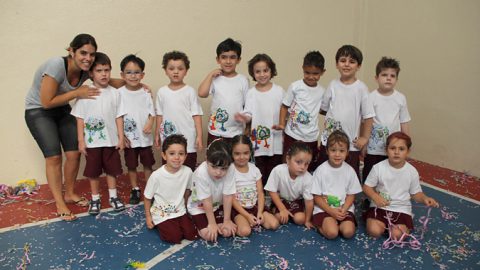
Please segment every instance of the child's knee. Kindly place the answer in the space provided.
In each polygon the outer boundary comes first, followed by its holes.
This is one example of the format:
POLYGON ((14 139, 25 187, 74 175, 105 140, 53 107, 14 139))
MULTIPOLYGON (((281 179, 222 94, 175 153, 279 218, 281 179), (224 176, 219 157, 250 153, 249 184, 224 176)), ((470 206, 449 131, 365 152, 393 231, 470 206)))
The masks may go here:
POLYGON ((277 219, 273 218, 267 221, 265 221, 264 226, 266 229, 277 230, 280 225, 279 221, 277 219))
POLYGON ((348 239, 353 237, 355 235, 355 231, 356 231, 354 226, 350 227, 350 226, 346 228, 342 228, 341 233, 343 237, 348 239))
POLYGON ((246 237, 250 235, 251 233, 251 228, 247 226, 238 226, 237 231, 237 235, 241 237, 246 237))
POLYGON ((295 215, 294 213, 293 219, 294 223, 298 225, 304 225, 305 223, 305 217, 304 213, 296 213, 295 215))
POLYGON ((330 227, 329 227, 323 226, 320 231, 324 237, 326 237, 328 239, 334 239, 338 237, 338 228, 330 227))

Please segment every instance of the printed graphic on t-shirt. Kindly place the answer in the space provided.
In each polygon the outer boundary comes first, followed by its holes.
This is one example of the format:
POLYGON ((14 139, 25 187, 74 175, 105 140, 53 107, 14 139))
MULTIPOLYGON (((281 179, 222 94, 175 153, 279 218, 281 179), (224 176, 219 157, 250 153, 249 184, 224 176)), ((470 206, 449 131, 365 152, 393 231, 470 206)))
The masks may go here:
POLYGON ((173 134, 175 134, 177 133, 177 129, 175 125, 172 121, 166 120, 163 123, 163 124, 160 131, 164 139, 173 134))
POLYGON ((133 118, 124 118, 124 128, 125 136, 131 141, 139 140, 137 124, 133 118))
POLYGON ((227 131, 224 126, 224 123, 228 121, 229 117, 229 115, 226 109, 218 108, 217 111, 213 112, 210 117, 209 124, 209 129, 211 130, 215 130, 219 127, 217 126, 220 125, 219 129, 224 132, 227 131))
POLYGON ((340 198, 334 195, 327 195, 327 202, 329 206, 334 207, 340 207, 341 203, 341 202, 340 198))
POLYGON ((152 206, 151 209, 151 214, 153 215, 157 215, 161 217, 165 217, 170 215, 173 214, 178 213, 178 209, 176 209, 176 206, 172 204, 166 204, 164 205, 152 206))
POLYGON ((392 201, 391 200, 391 198, 389 194, 385 192, 379 192, 379 195, 383 198, 388 202, 392 201))
POLYGON ((271 131, 268 127, 260 125, 256 126, 258 127, 252 129, 251 134, 251 140, 254 146, 254 150, 256 150, 260 148, 262 140, 263 142, 264 140, 264 147, 269 149, 270 145, 269 146, 268 141, 271 136, 271 131))
POLYGON ((335 121, 335 119, 331 118, 327 118, 325 121, 325 128, 323 132, 322 131, 321 140, 323 145, 326 145, 328 138, 330 135, 332 133, 337 130, 342 130, 343 132, 342 126, 340 121, 335 121))
MULTIPOLYGON (((203 204, 202 200, 199 200, 197 194, 196 189, 194 188, 192 188, 192 192, 190 196, 191 198, 190 206, 193 208, 201 209, 204 210, 203 204)), ((213 202, 213 204, 212 204, 214 211, 216 208, 217 210, 220 205, 220 203, 218 202, 213 202)))
POLYGON ((389 131, 388 127, 377 124, 373 124, 371 134, 368 145, 368 149, 369 151, 380 152, 385 152, 386 140, 389 135, 389 131))
POLYGON ((106 140, 106 137, 103 131, 105 128, 105 124, 104 120, 100 118, 90 117, 86 120, 85 124, 85 128, 86 132, 88 135, 88 142, 91 143, 95 140, 106 140), (94 137, 98 132, 98 136, 99 137, 95 138, 94 137))
POLYGON ((248 186, 244 187, 242 187, 238 188, 238 190, 236 194, 236 198, 244 208, 251 208, 256 204, 257 200, 257 192, 256 187, 248 186))
POLYGON ((300 124, 305 125, 309 124, 312 118, 311 114, 302 110, 297 110, 296 108, 296 104, 291 107, 291 108, 289 116, 289 120, 288 122, 292 130, 299 127, 297 126, 300 124))

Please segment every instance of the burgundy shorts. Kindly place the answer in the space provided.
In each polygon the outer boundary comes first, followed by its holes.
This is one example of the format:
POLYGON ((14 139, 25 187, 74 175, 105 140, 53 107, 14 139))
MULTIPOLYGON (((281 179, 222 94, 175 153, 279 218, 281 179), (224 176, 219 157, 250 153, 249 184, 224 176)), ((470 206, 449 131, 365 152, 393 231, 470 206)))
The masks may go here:
POLYGON ((121 162, 120 155, 118 151, 115 147, 101 147, 97 148, 87 148, 86 163, 84 171, 84 176, 90 178, 97 178, 104 172, 108 175, 116 177, 122 174, 122 167, 121 162))
MULTIPOLYGON (((256 217, 258 212, 258 208, 256 204, 254 207, 250 208, 244 208, 248 213, 254 215, 256 217)), ((234 218, 241 213, 237 212, 232 206, 232 215, 231 213, 232 218, 234 218)))
POLYGON ((388 214, 392 215, 390 219, 392 224, 397 224, 395 225, 401 224, 405 225, 408 229, 413 230, 414 228, 413 220, 411 216, 407 214, 398 212, 384 210, 379 208, 371 207, 364 215, 364 219, 366 220, 369 218, 376 219, 384 223, 386 228, 388 228, 389 223, 387 218, 387 214, 388 214))
POLYGON ((226 141, 227 143, 231 144, 232 138, 221 137, 213 135, 209 133, 208 132, 207 141, 207 148, 211 143, 212 142, 217 139, 222 139, 226 141))
MULTIPOLYGON (((313 141, 315 142, 305 142, 312 151, 312 160, 310 164, 309 165, 308 170, 309 172, 313 172, 321 163, 319 163, 318 156, 319 150, 317 141, 313 141)), ((299 141, 284 133, 283 155, 283 161, 287 160, 286 159, 286 156, 291 146, 294 142, 299 141)))
POLYGON ((362 174, 363 182, 365 181, 367 177, 374 165, 388 158, 387 156, 381 155, 373 155, 367 154, 364 159, 364 168, 363 166, 362 174))
POLYGON ((140 158, 140 162, 144 167, 151 168, 155 163, 155 161, 151 145, 147 147, 125 148, 124 151, 124 155, 126 167, 130 170, 135 170, 138 166, 138 161, 140 158))
MULTIPOLYGON (((208 225, 208 221, 207 217, 205 213, 201 214, 193 215, 191 216, 193 221, 193 222, 198 230, 201 230, 207 227, 208 225)), ((224 219, 224 217, 223 206, 220 206, 214 213, 216 223, 218 224, 223 223, 224 219)))
MULTIPOLYGON (((305 210, 304 201, 303 199, 299 199, 294 201, 289 201, 282 199, 281 201, 285 206, 288 211, 294 215, 295 214, 299 212, 304 212, 305 210)), ((270 208, 273 215, 274 214, 278 212, 279 212, 274 203, 272 203, 270 208)))
POLYGON ((183 238, 192 241, 197 238, 197 232, 194 225, 188 216, 185 214, 182 216, 167 220, 156 225, 156 229, 157 229, 162 240, 170 243, 179 244, 183 238))
MULTIPOLYGON (((316 214, 312 216, 312 222, 316 227, 320 227, 323 226, 323 220, 327 217, 331 217, 331 215, 325 212, 321 212, 316 214)), ((357 222, 355 217, 353 213, 349 211, 347 216, 344 220, 340 221, 337 220, 337 224, 340 224, 345 221, 349 221, 353 222, 357 227, 357 222)))
MULTIPOLYGON (((188 153, 187 156, 186 160, 185 160, 183 165, 184 165, 191 168, 192 172, 193 171, 196 169, 197 165, 197 153, 193 152, 195 153, 188 153)), ((166 159, 165 161, 162 157, 162 164, 166 164, 166 159)))
MULTIPOLYGON (((360 164, 360 151, 349 151, 348 155, 345 161, 348 164, 354 169, 356 173, 359 180, 360 182, 360 170, 359 172, 360 164)), ((319 151, 319 155, 318 160, 320 164, 328 160, 328 157, 325 146, 321 145, 319 151)))
POLYGON ((264 186, 265 186, 270 174, 270 173, 273 169, 275 167, 280 164, 282 164, 282 155, 275 155, 271 156, 256 156, 255 159, 255 164, 259 169, 262 175, 262 182, 264 186))

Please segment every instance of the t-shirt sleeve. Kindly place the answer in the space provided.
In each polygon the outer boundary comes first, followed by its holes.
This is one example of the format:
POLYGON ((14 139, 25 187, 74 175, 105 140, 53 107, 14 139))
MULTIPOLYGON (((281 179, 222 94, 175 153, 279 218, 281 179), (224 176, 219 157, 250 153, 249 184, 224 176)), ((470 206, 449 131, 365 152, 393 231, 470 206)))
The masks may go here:
POLYGON ((347 195, 357 194, 358 193, 362 192, 362 188, 359 181, 358 177, 353 168, 352 167, 350 171, 349 169, 349 181, 347 189, 347 195))
POLYGON ((58 84, 62 84, 65 79, 65 71, 64 62, 63 58, 51 58, 47 63, 43 72, 42 77, 46 75, 47 75, 53 78, 57 81, 58 84))
POLYGON ((278 179, 280 176, 278 172, 278 167, 277 167, 273 169, 270 174, 266 184, 264 188, 265 190, 273 192, 278 192, 278 183, 279 179, 278 179))
POLYGON ((379 169, 380 163, 375 165, 374 165, 372 169, 366 179, 364 184, 370 187, 375 187, 378 185, 379 179, 379 169))
POLYGON ((84 103, 85 100, 79 99, 77 99, 74 103, 72 107, 71 114, 72 115, 78 118, 84 119, 85 118, 85 114, 84 109, 85 108, 84 103))
POLYGON ((362 118, 365 119, 371 118, 375 116, 375 112, 373 104, 371 98, 369 98, 369 94, 368 89, 366 87, 361 90, 362 91, 361 96, 361 110, 362 118))
POLYGON ((235 176, 234 178, 235 172, 234 165, 231 165, 226 175, 224 180, 225 182, 224 184, 222 193, 225 195, 229 195, 234 194, 236 193, 235 176))
POLYGON ((191 114, 192 116, 201 115, 199 116, 203 115, 203 111, 198 99, 198 96, 193 88, 192 87, 190 93, 189 91, 190 107, 191 114))
POLYGON ((156 100, 155 109, 156 107, 156 115, 163 115, 163 108, 162 104, 163 104, 161 93, 161 88, 160 88, 157 93, 156 100))
POLYGON ((411 174, 412 180, 411 178, 409 192, 411 194, 415 194, 423 191, 420 185, 420 178, 417 170, 412 166, 411 169, 412 170, 411 174))
POLYGON ((312 187, 312 175, 308 172, 306 172, 305 175, 304 182, 304 186, 302 196, 304 200, 312 200, 313 198, 312 191, 311 193, 312 187))
POLYGON ((323 111, 327 112, 329 110, 330 104, 331 99, 332 99, 333 88, 332 84, 334 83, 330 83, 326 90, 324 95, 322 99, 322 104, 321 102, 320 110, 323 111))
POLYGON ((248 115, 251 117, 253 113, 255 104, 255 98, 252 90, 251 90, 247 93, 246 98, 244 109, 242 112, 243 113, 248 115))
MULTIPOLYGON (((150 93, 145 92, 145 96, 147 108, 149 113, 149 115, 154 116, 156 115, 155 106, 154 108, 153 99, 150 93)), ((142 91, 144 91, 143 89, 142 91)))
MULTIPOLYGON (((323 194, 321 182, 322 180, 322 171, 319 169, 318 169, 313 173, 312 184, 311 193, 315 195, 321 195, 323 194)), ((318 168, 320 168, 319 166, 318 168)))
POLYGON ((193 176, 195 179, 196 188, 197 196, 198 200, 203 200, 208 198, 212 196, 211 191, 211 189, 209 183, 210 180, 200 176, 194 174, 193 176))
POLYGON ((116 118, 121 117, 127 113, 125 105, 124 100, 121 96, 119 91, 117 89, 113 88, 112 89, 113 94, 115 97, 117 106, 116 117, 116 118))
POLYGON ((294 99, 294 95, 293 91, 294 87, 294 84, 292 83, 287 90, 287 91, 283 98, 282 102, 284 106, 290 107, 292 104, 294 99))
POLYGON ((154 193, 158 186, 159 181, 157 181, 158 174, 155 174, 155 173, 148 179, 144 192, 144 197, 150 200, 154 197, 154 193))
POLYGON ((193 174, 190 168, 188 167, 186 168, 187 172, 187 175, 188 179, 186 187, 186 189, 191 190, 192 190, 192 185, 193 181, 192 180, 193 174))
POLYGON ((254 176, 256 180, 261 180, 262 176, 261 172, 258 167, 254 166, 254 176))
POLYGON ((400 123, 405 123, 410 121, 411 119, 411 117, 408 110, 407 101, 405 97, 405 96, 402 95, 402 101, 400 109, 399 116, 400 123))

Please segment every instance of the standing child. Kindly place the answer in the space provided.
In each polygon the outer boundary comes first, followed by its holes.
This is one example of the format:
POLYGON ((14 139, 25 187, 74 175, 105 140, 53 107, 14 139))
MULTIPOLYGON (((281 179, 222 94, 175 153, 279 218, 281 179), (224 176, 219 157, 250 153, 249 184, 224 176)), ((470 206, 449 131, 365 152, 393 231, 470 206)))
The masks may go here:
POLYGON ((315 171, 313 176, 312 191, 314 198, 315 206, 313 212, 313 223, 318 229, 323 236, 329 239, 333 239, 337 237, 339 233, 345 238, 350 238, 354 236, 357 224, 354 214, 354 206, 355 194, 362 191, 357 175, 351 166, 344 161, 348 155, 350 141, 347 135, 341 131, 337 130, 330 135, 327 141, 327 149, 328 161, 321 164, 315 171))
POLYGON ((192 194, 188 200, 187 208, 198 230, 198 234, 204 240, 216 242, 218 234, 224 237, 229 237, 235 235, 237 225, 232 222, 231 217, 232 203, 236 190, 234 176, 234 167, 232 163, 231 150, 228 143, 221 139, 217 139, 210 144, 207 149, 207 160, 201 164, 195 171, 193 177, 193 185, 192 194))
POLYGON ((257 84, 247 91, 245 107, 242 113, 238 113, 234 116, 237 121, 247 123, 251 121, 251 130, 250 137, 254 146, 255 165, 259 168, 264 180, 264 185, 272 169, 282 162, 282 151, 283 146, 282 129, 278 130, 279 114, 284 94, 283 88, 271 82, 271 78, 277 75, 276 66, 272 59, 267 54, 256 54, 248 63, 248 67, 249 73, 257 84))
POLYGON ((350 150, 346 162, 352 166, 360 180, 360 174, 359 170, 360 162, 360 152, 367 143, 370 135, 373 119, 375 115, 374 109, 368 101, 368 88, 364 83, 356 78, 356 73, 360 69, 363 58, 361 51, 357 48, 351 45, 343 45, 337 52, 335 57, 336 61, 336 65, 341 77, 330 82, 326 92, 321 106, 322 114, 326 114, 324 128, 321 138, 322 145, 320 151, 320 162, 324 162, 328 159, 325 148, 328 137, 334 130, 341 130, 346 133, 350 140, 350 150))
POLYGON ((302 69, 303 69, 304 78, 294 82, 290 85, 284 98, 280 113, 278 128, 285 130, 283 153, 284 157, 292 144, 296 141, 303 141, 307 143, 313 155, 313 159, 308 169, 309 171, 313 171, 320 163, 318 161, 318 139, 319 133, 318 120, 318 116, 320 112, 320 107, 325 90, 318 82, 320 78, 325 72, 324 65, 325 60, 322 54, 317 51, 310 51, 304 58, 302 69))
POLYGON ((271 173, 265 188, 269 193, 272 200, 272 211, 275 215, 276 219, 282 224, 286 224, 291 217, 296 224, 303 225, 309 229, 313 227, 311 220, 312 213, 314 205, 313 201, 313 197, 311 193, 312 176, 307 170, 312 158, 312 152, 310 147, 306 143, 298 141, 292 144, 286 156, 286 164, 281 164, 274 168, 271 173))
POLYGON ((430 206, 438 207, 439 205, 434 199, 425 195, 422 191, 420 184, 418 171, 412 165, 406 161, 412 144, 410 137, 402 132, 396 132, 388 136, 386 144, 388 159, 380 162, 374 165, 363 186, 363 191, 371 200, 370 208, 365 215, 367 222, 366 228, 369 235, 376 238, 380 237, 386 229, 390 230, 390 236, 396 240, 402 239, 403 235, 413 229, 411 197, 417 202, 430 206))
POLYGON ((153 143, 152 130, 154 120, 155 112, 151 95, 143 89, 141 81, 144 76, 145 63, 142 59, 132 54, 130 54, 123 59, 120 64, 121 72, 121 76, 125 82, 125 86, 121 87, 119 90, 123 105, 126 113, 123 117, 126 148, 124 150, 124 157, 131 185, 130 199, 129 204, 139 204, 141 192, 138 183, 137 173, 138 159, 142 163, 144 170, 144 179, 148 179, 152 173, 152 167, 155 163, 152 147, 153 143))
POLYGON ((236 66, 240 63, 242 47, 240 43, 235 41, 231 38, 227 38, 218 45, 216 51, 216 60, 221 67, 210 72, 199 86, 198 95, 203 98, 213 95, 208 128, 208 134, 207 145, 217 138, 225 138, 228 142, 233 136, 244 133, 244 124, 234 119, 234 115, 242 110, 245 103, 245 98, 249 85, 248 79, 244 75, 236 73, 236 66))
POLYGON ((197 162, 197 151, 203 147, 202 138, 202 118, 203 112, 194 89, 183 82, 190 66, 190 61, 185 53, 177 51, 172 51, 164 55, 162 63, 164 70, 170 81, 168 85, 163 87, 158 90, 156 102, 157 116, 156 122, 157 126, 155 134, 155 143, 156 147, 160 147, 163 140, 172 134, 183 134, 187 139, 187 158, 184 164, 194 170, 195 170, 197 162))
POLYGON ((86 163, 84 172, 84 176, 89 178, 91 187, 92 197, 88 213, 92 215, 96 215, 100 213, 101 206, 99 190, 99 178, 103 170, 106 174, 109 196, 109 202, 115 211, 123 211, 125 207, 121 200, 117 196, 116 181, 116 177, 122 174, 122 167, 120 157, 118 150, 124 150, 124 141, 123 118, 124 112, 119 92, 108 84, 110 79, 111 69, 111 62, 107 55, 97 52, 95 56, 95 60, 90 69, 90 77, 93 81, 93 86, 100 90, 100 95, 93 99, 78 99, 72 110, 71 114, 77 118, 77 130, 79 146, 79 151, 86 156, 86 163))
POLYGON ((398 61, 392 58, 382 57, 376 67, 376 74, 375 78, 378 84, 378 88, 369 94, 369 98, 375 110, 375 116, 373 119, 373 126, 369 140, 367 150, 367 154, 364 159, 364 165, 362 173, 363 180, 365 180, 370 172, 372 167, 380 161, 387 159, 386 150, 386 139, 391 133, 399 131, 409 135, 409 125, 408 123, 411 119, 407 106, 406 97, 395 89, 400 69, 398 61))
POLYGON ((260 225, 267 229, 277 230, 279 223, 272 214, 264 210, 265 204, 265 198, 261 179, 262 175, 260 171, 254 164, 249 162, 251 156, 252 144, 249 138, 244 135, 236 135, 232 140, 232 153, 235 169, 236 197, 233 201, 233 206, 232 215, 237 226, 237 235, 242 237, 249 236, 251 232, 251 227, 260 225))
POLYGON ((191 169, 183 164, 187 156, 187 141, 183 135, 177 134, 173 134, 165 139, 162 146, 162 156, 167 162, 152 174, 147 183, 144 194, 144 200, 146 223, 149 229, 156 227, 162 240, 167 242, 176 244, 180 243, 182 239, 192 240, 196 239, 197 235, 194 225, 186 213, 186 201, 190 194, 192 183, 192 173, 191 169))

